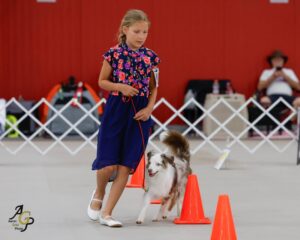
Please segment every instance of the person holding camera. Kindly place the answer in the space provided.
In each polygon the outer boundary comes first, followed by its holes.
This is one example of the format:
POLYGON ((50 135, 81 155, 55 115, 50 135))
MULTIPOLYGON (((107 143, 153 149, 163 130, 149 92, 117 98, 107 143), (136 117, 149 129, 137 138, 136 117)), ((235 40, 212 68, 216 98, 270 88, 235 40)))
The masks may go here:
POLYGON ((293 96, 293 89, 300 92, 300 86, 299 81, 295 73, 292 69, 286 68, 284 66, 288 60, 288 58, 285 54, 278 50, 275 50, 271 55, 267 57, 267 61, 268 61, 272 68, 264 70, 261 75, 259 80, 258 89, 260 91, 266 89, 266 96, 262 97, 260 101, 263 105, 269 105, 277 101, 281 97, 291 105, 296 108, 300 107, 300 97, 293 96))

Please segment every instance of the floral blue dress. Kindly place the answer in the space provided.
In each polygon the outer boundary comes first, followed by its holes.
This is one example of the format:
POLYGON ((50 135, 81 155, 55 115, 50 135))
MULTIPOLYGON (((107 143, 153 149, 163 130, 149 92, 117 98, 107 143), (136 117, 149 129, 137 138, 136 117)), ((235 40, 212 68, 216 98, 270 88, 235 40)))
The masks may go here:
POLYGON ((160 63, 160 59, 154 51, 143 46, 135 51, 129 48, 126 43, 121 43, 109 49, 103 56, 106 61, 111 65, 112 69, 111 82, 127 84, 139 90, 138 96, 132 97, 132 101, 124 101, 124 98, 120 92, 112 91, 107 100, 98 135, 97 155, 92 165, 92 170, 97 170, 107 166, 116 165, 122 165, 130 168, 133 173, 135 171, 140 161, 149 138, 149 132, 152 122, 151 118, 145 121, 138 121, 133 118, 136 112, 146 107, 148 103, 148 98, 150 94, 149 85, 151 77, 151 73, 156 66, 160 63))

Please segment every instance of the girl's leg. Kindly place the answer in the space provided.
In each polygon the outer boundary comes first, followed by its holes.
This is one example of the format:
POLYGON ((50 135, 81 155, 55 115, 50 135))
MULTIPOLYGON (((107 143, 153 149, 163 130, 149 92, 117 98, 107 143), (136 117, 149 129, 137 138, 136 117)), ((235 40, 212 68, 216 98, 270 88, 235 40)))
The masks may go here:
POLYGON ((105 208, 102 212, 102 216, 104 217, 107 216, 111 216, 112 212, 122 193, 125 187, 128 180, 128 177, 130 172, 130 168, 123 166, 119 165, 118 168, 118 172, 117 176, 112 185, 107 202, 105 208))
MULTIPOLYGON (((94 196, 94 198, 98 199, 103 200, 105 193, 106 186, 108 182, 110 177, 117 168, 116 164, 112 166, 108 166, 103 168, 99 170, 98 169, 96 175, 97 185, 96 190, 94 196)), ((96 201, 92 201, 91 206, 92 209, 94 210, 98 210, 101 208, 101 204, 103 203, 96 201)))

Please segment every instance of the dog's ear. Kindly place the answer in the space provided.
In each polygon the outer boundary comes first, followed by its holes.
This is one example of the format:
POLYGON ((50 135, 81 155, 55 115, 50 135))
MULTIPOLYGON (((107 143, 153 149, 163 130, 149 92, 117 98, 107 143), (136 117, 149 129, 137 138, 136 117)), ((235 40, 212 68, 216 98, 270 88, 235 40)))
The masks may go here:
POLYGON ((171 156, 168 158, 169 162, 169 163, 174 164, 174 156, 171 156))
POLYGON ((150 159, 153 155, 152 151, 149 151, 147 154, 147 158, 150 159))
POLYGON ((168 164, 167 160, 167 156, 165 154, 161 154, 162 162, 162 166, 163 168, 167 168, 167 162, 168 164))
POLYGON ((163 159, 162 163, 164 168, 166 168, 168 163, 172 165, 174 162, 174 156, 168 156, 165 154, 161 154, 162 159, 163 159))
POLYGON ((147 154, 147 159, 146 163, 147 161, 146 168, 148 169, 150 165, 150 159, 153 155, 153 154, 150 150, 147 154))
POLYGON ((174 156, 170 155, 172 156, 166 156, 166 158, 167 162, 171 164, 171 165, 174 164, 174 156))

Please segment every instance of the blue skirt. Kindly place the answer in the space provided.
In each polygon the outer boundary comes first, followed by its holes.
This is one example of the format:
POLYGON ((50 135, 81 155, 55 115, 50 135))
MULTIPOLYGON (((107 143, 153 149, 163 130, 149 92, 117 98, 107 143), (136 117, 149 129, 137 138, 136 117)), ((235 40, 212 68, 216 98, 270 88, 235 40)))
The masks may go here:
POLYGON ((92 170, 98 170, 105 167, 113 165, 122 165, 131 169, 131 174, 135 171, 144 153, 143 139, 146 148, 148 141, 150 129, 153 124, 153 120, 150 118, 145 121, 138 121, 133 118, 136 112, 147 106, 148 102, 148 98, 143 96, 138 96, 132 97, 133 105, 131 100, 126 101, 120 96, 109 95, 109 97, 106 103, 101 123, 98 134, 97 155, 92 165, 92 170), (139 122, 141 126, 140 129, 139 122))

